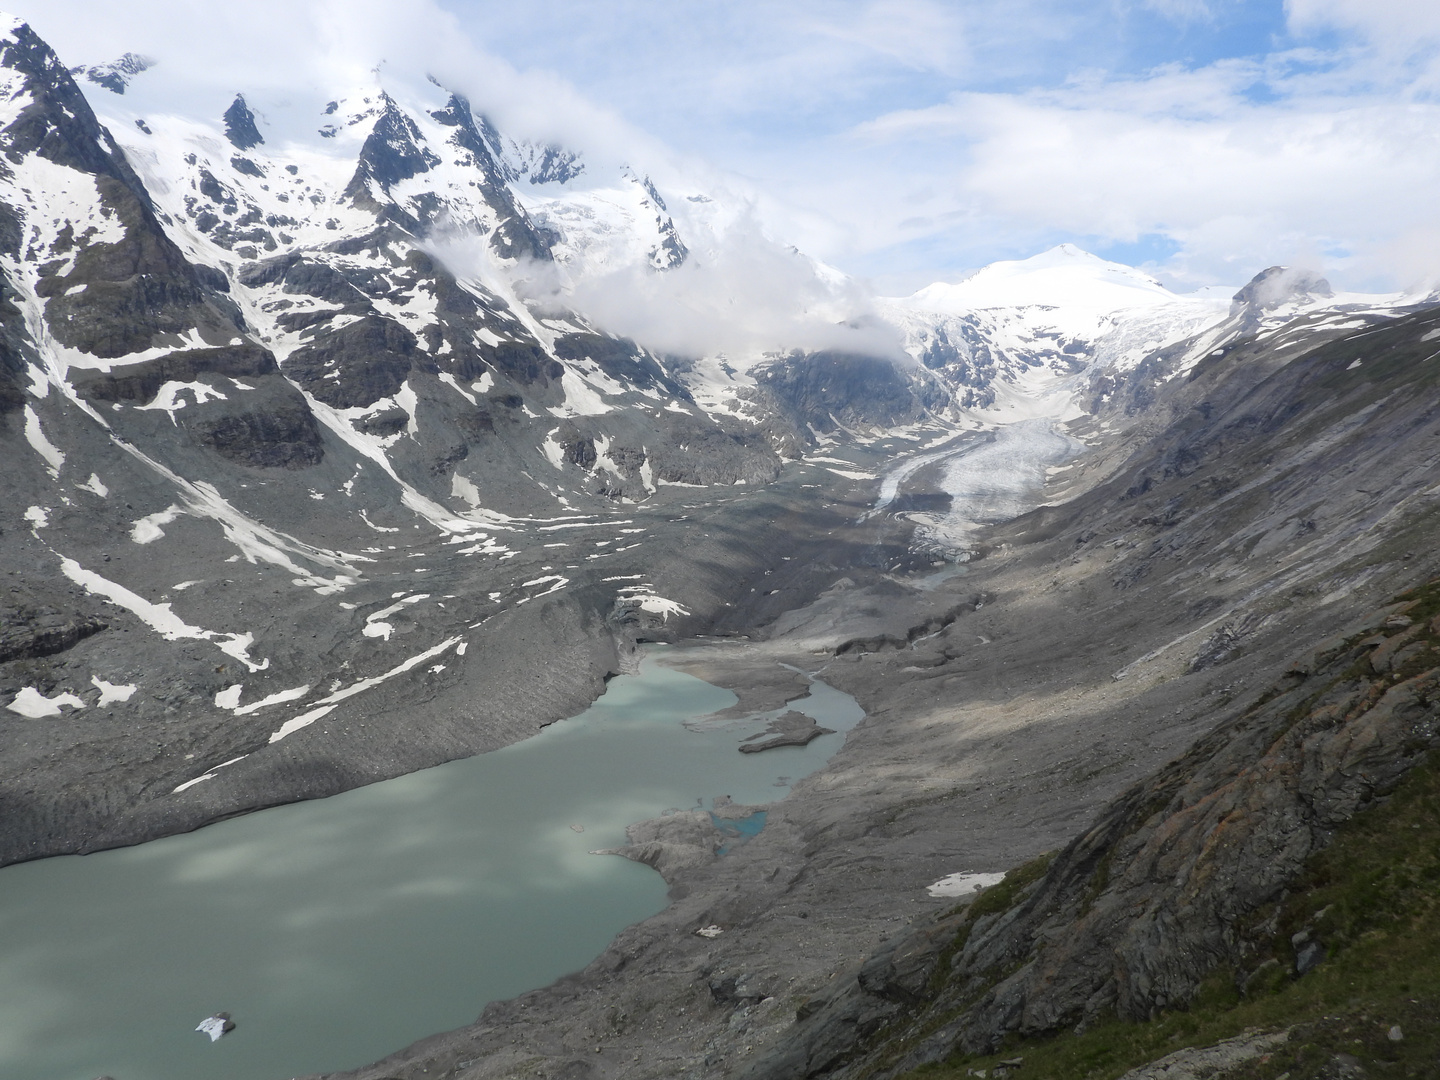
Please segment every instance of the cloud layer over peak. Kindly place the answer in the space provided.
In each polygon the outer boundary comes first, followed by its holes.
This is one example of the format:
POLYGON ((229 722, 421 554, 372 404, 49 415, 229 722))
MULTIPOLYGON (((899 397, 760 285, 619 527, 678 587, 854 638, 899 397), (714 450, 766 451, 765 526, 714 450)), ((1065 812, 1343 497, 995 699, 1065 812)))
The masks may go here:
POLYGON ((153 0, 11 0, 72 64, 99 63, 131 50, 157 58, 165 78, 214 115, 241 89, 271 113, 387 71, 432 72, 518 134, 570 143, 594 156, 630 161, 660 177, 700 157, 749 192, 764 232, 894 293, 1069 240, 1119 260, 1144 264, 1174 287, 1240 283, 1268 264, 1298 261, 1322 270, 1343 287, 1396 288, 1440 273, 1440 13, 1433 0, 1030 0, 1001 5, 975 0, 740 0, 732 4, 537 0, 522 6, 491 0, 260 0, 244 5, 153 0))

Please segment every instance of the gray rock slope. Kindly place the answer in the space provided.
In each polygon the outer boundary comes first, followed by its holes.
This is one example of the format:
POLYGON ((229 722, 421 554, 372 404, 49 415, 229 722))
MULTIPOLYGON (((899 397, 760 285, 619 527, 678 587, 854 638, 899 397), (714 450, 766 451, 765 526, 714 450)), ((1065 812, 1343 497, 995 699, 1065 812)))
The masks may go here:
MULTIPOLYGON (((1115 1015, 1134 1022, 1189 1003, 1206 977, 1218 969, 1234 970, 1240 985, 1284 945, 1270 914, 1335 828, 1386 794, 1435 743, 1440 729, 1440 656, 1434 584, 1422 597, 1388 606, 1344 629, 1295 664, 1252 707, 1199 740, 1188 752, 1105 808, 1094 825, 1059 853, 1007 906, 976 902, 887 943, 832 998, 806 1006, 792 1036, 741 1076, 776 1080, 827 1075, 896 1075, 954 1052, 990 1053, 1006 1038, 1053 1034, 1115 1015), (915 1045, 877 1070, 874 1059, 908 1036, 915 1045)), ((1302 974, 1324 953, 1295 947, 1294 965, 1302 974)))

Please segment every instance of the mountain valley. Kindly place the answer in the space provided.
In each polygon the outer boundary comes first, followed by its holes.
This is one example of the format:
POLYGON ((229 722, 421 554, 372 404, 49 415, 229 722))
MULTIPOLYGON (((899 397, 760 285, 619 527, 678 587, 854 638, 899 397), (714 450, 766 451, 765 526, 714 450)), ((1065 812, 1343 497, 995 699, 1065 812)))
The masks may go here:
MULTIPOLYGON (((6 16, 0 43, 0 439, 8 454, 0 528, 1 865, 131 845, 282 803, 314 799, 519 742, 588 705, 656 643, 662 663, 737 694, 730 719, 782 709, 821 676, 866 711, 829 763, 764 810, 764 829, 740 841, 699 808, 633 824, 623 854, 665 877, 670 906, 622 933, 591 965, 352 1074, 356 1079, 891 1077, 924 1068, 1041 1077, 1043 1047, 1109 1023, 1164 1023, 1228 978, 1237 1008, 1337 968, 1358 929, 1283 906, 1325 852, 1422 780, 1436 735, 1440 556, 1440 294, 1338 294, 1316 273, 1276 266, 1222 296, 1174 294, 1147 274, 1067 245, 902 297, 859 302, 839 271, 774 244, 815 303, 790 344, 683 352, 614 333, 586 304, 619 281, 681 281, 716 261, 745 210, 726 196, 505 134, 461 93, 392 75, 283 114, 243 91, 210 122, 162 109, 164 68, 137 56, 73 71, 28 26, 6 16)), ((1268 1068, 1273 1045, 1252 1033, 1225 1068, 1268 1068)), ((1357 1074, 1330 1049, 1294 1067, 1295 1077, 1357 1074)), ((1109 1077, 1164 1056, 1147 1048, 1095 1067, 1109 1077)))

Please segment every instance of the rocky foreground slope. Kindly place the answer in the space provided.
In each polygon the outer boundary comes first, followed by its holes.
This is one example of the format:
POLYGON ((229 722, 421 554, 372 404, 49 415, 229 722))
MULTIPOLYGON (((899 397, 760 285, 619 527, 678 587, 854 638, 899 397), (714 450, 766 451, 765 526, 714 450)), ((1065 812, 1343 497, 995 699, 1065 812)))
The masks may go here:
POLYGON ((885 944, 839 992, 804 1005, 792 1036, 741 1075, 749 1077, 892 1076, 956 1053, 992 1055, 1014 1040, 1081 1030, 1113 1016, 1136 1023, 1191 1003, 1209 976, 1223 970, 1243 992, 1271 991, 1276 977, 1303 977, 1327 957, 1327 938, 1342 931, 1342 912, 1293 926, 1284 903, 1312 855, 1325 847, 1336 829, 1386 796, 1435 745, 1440 726, 1440 592, 1433 584, 1345 628, 1295 664, 1250 707, 1104 809, 1093 826, 1056 855, 1016 871, 1006 885, 885 944))

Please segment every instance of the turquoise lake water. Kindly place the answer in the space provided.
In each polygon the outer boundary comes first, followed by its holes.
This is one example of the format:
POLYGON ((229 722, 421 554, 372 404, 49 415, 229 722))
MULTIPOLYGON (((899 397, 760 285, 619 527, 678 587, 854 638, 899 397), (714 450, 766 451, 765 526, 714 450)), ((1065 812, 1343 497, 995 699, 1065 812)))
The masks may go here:
MULTIPOLYGON (((324 799, 279 807, 128 849, 37 861, 0 870, 0 1077, 15 1080, 279 1080, 303 1073, 356 1068, 420 1038, 474 1021, 486 1003, 541 986, 593 960, 619 930, 664 908, 666 886, 644 865, 589 851, 623 844, 625 826, 671 809, 709 808, 720 795, 746 805, 773 802, 796 780, 819 768, 863 714, 853 699, 818 681, 805 696, 766 716, 796 708, 837 731, 805 746, 741 755, 737 745, 766 721, 694 731, 683 722, 732 705, 734 695, 646 658, 637 676, 617 676, 592 708, 520 744, 324 799), (193 1028, 220 1009, 232 1013, 238 1028, 214 1044, 193 1028)), ((759 816, 737 828, 731 847, 764 825, 759 816)))

